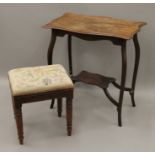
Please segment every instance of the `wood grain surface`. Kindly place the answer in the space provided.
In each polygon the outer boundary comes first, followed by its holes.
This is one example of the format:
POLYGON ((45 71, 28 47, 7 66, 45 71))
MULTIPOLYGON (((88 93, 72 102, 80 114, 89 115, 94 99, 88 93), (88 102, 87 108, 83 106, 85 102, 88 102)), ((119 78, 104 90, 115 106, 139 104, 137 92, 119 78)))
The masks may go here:
POLYGON ((53 20, 47 24, 43 26, 43 28, 50 29, 57 29, 62 30, 79 33, 86 34, 94 35, 107 36, 115 37, 125 39, 129 39, 133 38, 134 34, 135 34, 139 31, 142 26, 146 24, 145 22, 137 21, 131 21, 113 18, 112 17, 98 16, 91 16, 78 14, 72 13, 65 13, 64 15, 60 17, 53 20))

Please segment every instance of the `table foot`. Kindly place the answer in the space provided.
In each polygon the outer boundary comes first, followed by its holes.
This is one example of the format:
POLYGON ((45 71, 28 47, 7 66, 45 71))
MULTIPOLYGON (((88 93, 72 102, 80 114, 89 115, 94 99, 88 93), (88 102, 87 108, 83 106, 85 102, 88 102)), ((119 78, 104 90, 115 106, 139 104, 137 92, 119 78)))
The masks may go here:
POLYGON ((132 106, 135 107, 136 107, 134 96, 134 92, 132 91, 129 92, 129 93, 131 97, 132 106))
POLYGON ((54 107, 55 99, 52 99, 50 107, 50 109, 53 109, 54 107))

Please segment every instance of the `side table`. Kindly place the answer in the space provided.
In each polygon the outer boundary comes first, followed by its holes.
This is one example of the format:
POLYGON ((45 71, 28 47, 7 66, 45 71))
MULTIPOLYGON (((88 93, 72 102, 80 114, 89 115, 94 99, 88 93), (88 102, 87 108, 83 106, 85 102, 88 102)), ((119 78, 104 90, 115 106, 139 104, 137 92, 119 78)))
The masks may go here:
POLYGON ((49 65, 52 64, 52 58, 54 47, 56 40, 57 36, 62 37, 67 34, 68 36, 68 51, 69 69, 70 75, 74 82, 82 82, 99 86, 101 88, 102 88, 109 100, 117 107, 118 115, 118 125, 122 127, 122 105, 123 101, 124 91, 128 91, 131 97, 132 105, 136 107, 135 103, 134 96, 138 67, 139 66, 140 52, 140 48, 138 40, 137 34, 142 26, 146 24, 145 22, 134 21, 130 21, 112 18, 113 17, 97 16, 91 16, 72 13, 65 13, 64 15, 50 22, 42 27, 47 29, 51 29, 51 39, 48 51, 47 59, 49 65), (109 40, 115 45, 121 46, 122 67, 121 76, 121 83, 119 84, 117 83, 115 78, 102 76, 104 75, 92 73, 85 71, 80 72, 80 74, 73 76, 72 53, 72 36, 77 37, 81 39, 90 41, 103 40, 109 40), (135 60, 132 80, 131 87, 125 87, 126 79, 127 61, 126 46, 126 42, 132 38, 134 44, 135 50, 135 60), (111 95, 108 90, 108 86, 110 83, 120 90, 119 99, 117 102, 111 95))

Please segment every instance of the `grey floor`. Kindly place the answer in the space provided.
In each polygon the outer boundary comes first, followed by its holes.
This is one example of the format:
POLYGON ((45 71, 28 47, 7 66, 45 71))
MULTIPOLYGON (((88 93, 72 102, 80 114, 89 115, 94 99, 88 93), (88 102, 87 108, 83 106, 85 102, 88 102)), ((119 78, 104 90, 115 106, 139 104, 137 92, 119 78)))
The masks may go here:
MULTIPOLYGON (((56 108, 52 110, 49 109, 50 101, 41 102, 24 105, 23 110, 24 128, 25 142, 23 146, 19 145, 17 140, 16 129, 12 108, 8 81, 6 80, 0 80, 0 97, 1 101, 0 112, 0 151, 155 151, 155 97, 151 91, 144 93, 141 89, 137 90, 136 99, 137 107, 133 108, 131 105, 130 99, 128 94, 125 95, 123 109, 123 127, 117 127, 117 115, 116 108, 107 99, 103 93, 102 90, 96 87, 78 84, 76 85, 74 101, 73 133, 71 137, 66 136, 66 130, 65 111, 64 109, 62 118, 58 118, 56 108)), ((117 95, 113 89, 113 95, 117 95)))

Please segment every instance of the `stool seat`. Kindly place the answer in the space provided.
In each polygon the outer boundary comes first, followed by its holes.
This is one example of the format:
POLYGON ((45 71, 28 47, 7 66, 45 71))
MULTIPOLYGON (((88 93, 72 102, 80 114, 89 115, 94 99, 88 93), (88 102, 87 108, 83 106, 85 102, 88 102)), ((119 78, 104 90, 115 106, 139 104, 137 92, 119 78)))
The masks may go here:
POLYGON ((15 69, 9 71, 9 77, 12 93, 13 96, 25 95, 37 93, 40 93, 48 91, 52 91, 56 90, 63 89, 73 88, 73 84, 66 71, 63 66, 59 64, 55 64, 55 65, 42 66, 32 67, 19 68, 15 69))

